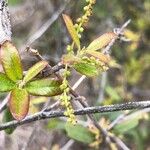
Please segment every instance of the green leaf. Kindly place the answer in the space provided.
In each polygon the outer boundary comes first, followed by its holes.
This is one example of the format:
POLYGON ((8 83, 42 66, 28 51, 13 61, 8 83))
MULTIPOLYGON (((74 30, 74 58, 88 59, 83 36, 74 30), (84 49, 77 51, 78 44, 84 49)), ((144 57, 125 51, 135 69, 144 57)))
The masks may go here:
POLYGON ((48 64, 48 62, 46 61, 41 61, 37 63, 29 69, 23 80, 23 83, 27 83, 28 82, 32 79, 44 69, 48 64))
POLYGON ((119 101, 121 98, 119 94, 118 92, 117 94, 117 89, 113 88, 115 87, 107 86, 106 88, 106 92, 110 97, 113 101, 119 101))
POLYGON ((117 38, 117 35, 116 34, 112 32, 107 32, 109 33, 106 33, 102 35, 96 39, 92 42, 90 44, 87 48, 87 50, 90 50, 95 51, 101 49, 108 45, 112 40, 113 39, 117 38))
POLYGON ((59 80, 47 78, 45 79, 37 80, 27 83, 25 87, 28 92, 33 95, 44 96, 53 96, 58 95, 62 93, 62 89, 61 91, 60 86, 62 84, 59 80))
POLYGON ((67 28, 75 44, 77 45, 78 49, 80 49, 80 42, 77 32, 74 27, 73 23, 71 19, 68 15, 64 14, 62 15, 65 22, 67 28))
POLYGON ((16 82, 17 80, 21 80, 23 76, 22 66, 19 54, 16 48, 11 42, 7 41, 6 42, 2 44, 0 54, 3 68, 6 74, 12 81, 16 82))
POLYGON ((83 75, 85 75, 89 77, 95 76, 98 75, 98 71, 97 67, 93 64, 85 61, 81 61, 79 62, 74 64, 73 66, 75 70, 83 75))
POLYGON ((48 123, 47 127, 49 130, 56 129, 63 129, 61 130, 65 129, 65 122, 59 119, 51 119, 48 123))
MULTIPOLYGON (((14 120, 12 115, 8 108, 4 111, 3 122, 6 123, 10 121, 14 120)), ((13 132, 16 128, 17 127, 10 127, 12 128, 5 129, 5 132, 8 134, 12 134, 13 132)))
POLYGON ((67 128, 65 128, 67 133, 69 137, 78 141, 89 144, 93 142, 94 140, 94 135, 88 130, 89 129, 80 125, 74 125, 67 123, 65 127, 67 128))
POLYGON ((1 73, 0 74, 0 92, 4 92, 12 90, 14 87, 15 89, 15 85, 16 86, 14 82, 9 79, 5 74, 1 73))
POLYGON ((130 130, 134 128, 138 125, 139 121, 139 119, 137 116, 136 118, 132 118, 128 120, 123 121, 114 127, 114 129, 117 133, 124 134, 124 133, 129 131, 130 130))
POLYGON ((11 93, 9 102, 9 106, 11 113, 16 120, 22 120, 27 115, 29 108, 29 97, 28 93, 25 89, 21 89, 18 88, 14 89, 11 93))

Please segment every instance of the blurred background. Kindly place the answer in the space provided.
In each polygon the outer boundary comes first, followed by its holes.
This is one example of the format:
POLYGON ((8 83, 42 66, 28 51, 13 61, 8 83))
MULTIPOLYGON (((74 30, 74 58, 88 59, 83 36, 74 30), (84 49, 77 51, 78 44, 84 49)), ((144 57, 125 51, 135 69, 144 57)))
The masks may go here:
MULTIPOLYGON (((93 39, 106 32, 113 31, 114 28, 119 27, 130 18, 131 22, 125 31, 126 37, 130 39, 130 42, 117 41, 113 47, 111 56, 116 61, 117 65, 105 73, 101 74, 97 77, 84 80, 77 90, 79 94, 86 97, 90 106, 111 104, 132 101, 148 100, 150 97, 150 0, 97 0, 94 8, 93 15, 90 19, 89 23, 85 26, 85 30, 82 36, 82 46, 87 46, 93 39)), ((24 51, 27 46, 29 46, 38 50, 44 59, 48 60, 52 66, 58 63, 61 59, 62 55, 66 53, 66 47, 71 41, 61 16, 61 11, 69 15, 74 21, 83 14, 83 8, 86 4, 85 0, 72 0, 68 1, 62 0, 9 0, 9 6, 11 17, 13 36, 13 41, 18 48, 20 52, 25 70, 38 61, 36 57, 24 51), (41 31, 43 34, 38 37, 41 31)), ((61 150, 70 149, 68 150, 96 149, 88 145, 90 144, 83 140, 79 141, 69 137, 65 128, 65 120, 53 119, 31 123, 17 128, 12 135, 7 135, 2 131, 0 134, 0 150, 61 150)), ((149 141, 150 137, 150 120, 149 109, 145 112, 137 111, 129 112, 115 112, 102 115, 96 115, 97 120, 105 125, 109 124, 117 118, 120 114, 124 114, 127 119, 119 125, 114 127, 111 132, 122 139, 126 145, 135 150, 150 150, 150 145, 149 141)), ((31 102, 30 115, 40 110, 43 105, 48 99, 46 98, 38 98, 34 97, 31 102)), ((79 79, 81 75, 73 70, 70 79, 69 78, 71 86, 79 79)), ((103 149, 108 149, 107 145, 101 141, 100 147, 103 149)), ((0 95, 1 101, 5 97, 5 93, 0 95)), ((0 114, 1 119, 3 114, 0 114)), ((86 119, 82 117, 83 120, 86 119)))

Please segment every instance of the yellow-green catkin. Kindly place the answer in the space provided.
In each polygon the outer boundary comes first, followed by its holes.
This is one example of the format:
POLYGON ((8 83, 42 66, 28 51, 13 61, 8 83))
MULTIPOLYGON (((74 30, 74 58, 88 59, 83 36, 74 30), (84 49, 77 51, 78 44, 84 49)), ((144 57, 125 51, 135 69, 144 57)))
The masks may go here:
POLYGON ((71 104, 70 99, 71 101, 71 96, 69 94, 69 90, 67 78, 70 74, 70 73, 67 68, 67 66, 66 64, 65 70, 63 74, 63 82, 61 86, 61 87, 63 90, 63 92, 61 96, 60 95, 61 105, 65 107, 66 110, 65 110, 64 114, 67 118, 68 116, 68 120, 67 121, 73 124, 76 124, 76 118, 74 114, 74 110, 71 104))
POLYGON ((76 22, 75 27, 77 31, 79 38, 81 38, 81 34, 84 30, 83 25, 89 21, 89 17, 92 15, 93 11, 93 6, 96 2, 96 0, 86 0, 87 5, 83 8, 84 13, 81 17, 76 20, 77 24, 76 22))
POLYGON ((83 60, 87 62, 92 64, 93 65, 97 67, 97 68, 100 72, 104 72, 108 70, 109 68, 109 66, 103 62, 102 63, 99 59, 95 59, 97 58, 90 56, 92 57, 83 56, 82 59, 83 60))
POLYGON ((67 45, 67 53, 73 53, 73 47, 71 45, 67 45))
MULTIPOLYGON (((69 94, 69 90, 67 78, 69 75, 69 73, 67 65, 66 64, 65 70, 63 76, 63 82, 61 86, 61 87, 63 90, 63 92, 61 96, 60 97, 61 102, 62 106, 63 106, 67 109, 66 110, 64 114, 68 117, 68 121, 72 123, 72 124, 76 124, 76 118, 74 114, 74 110, 72 106, 70 101, 71 99, 70 95, 69 94)), ((89 18, 92 14, 93 10, 93 6, 96 2, 96 0, 86 0, 87 5, 83 8, 84 13, 81 17, 77 19, 76 24, 74 26, 78 35, 79 38, 81 38, 81 34, 84 30, 84 29, 83 25, 89 21, 89 18)), ((67 53, 73 53, 74 41, 72 44, 67 46, 67 53)))
MULTIPOLYGON (((92 15, 93 11, 93 6, 96 2, 96 0, 86 0, 87 5, 83 8, 83 13, 84 11, 83 15, 76 20, 76 24, 74 26, 78 35, 79 38, 81 38, 81 34, 84 30, 84 29, 83 25, 89 21, 89 17, 92 15)), ((74 42, 73 44, 72 42, 72 44, 67 46, 67 53, 73 53, 74 42)))

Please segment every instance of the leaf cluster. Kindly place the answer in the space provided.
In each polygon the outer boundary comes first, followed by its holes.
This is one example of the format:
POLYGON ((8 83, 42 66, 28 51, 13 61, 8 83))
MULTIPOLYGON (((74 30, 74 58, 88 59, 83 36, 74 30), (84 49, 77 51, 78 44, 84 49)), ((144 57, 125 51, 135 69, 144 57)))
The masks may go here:
POLYGON ((7 41, 1 45, 0 55, 4 73, 0 72, 0 92, 10 92, 10 94, 8 104, 9 109, 13 118, 11 116, 10 118, 10 114, 7 110, 6 120, 9 121, 13 119, 21 120, 27 115, 29 108, 30 99, 30 95, 47 96, 53 96, 58 95, 62 93, 62 91, 60 88, 61 83, 58 79, 50 78, 36 79, 36 77, 44 68, 48 66, 48 62, 44 61, 41 61, 37 63, 30 68, 29 69, 26 74, 24 74, 20 57, 18 52, 16 48, 10 41, 7 41))

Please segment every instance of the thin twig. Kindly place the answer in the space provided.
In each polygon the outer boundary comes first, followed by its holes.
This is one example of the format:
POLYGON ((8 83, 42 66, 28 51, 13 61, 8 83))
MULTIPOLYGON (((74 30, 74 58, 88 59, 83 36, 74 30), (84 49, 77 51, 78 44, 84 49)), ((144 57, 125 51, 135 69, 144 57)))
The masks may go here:
POLYGON ((84 79, 86 79, 86 76, 84 75, 82 75, 80 79, 79 77, 79 79, 72 87, 73 90, 77 89, 79 85, 83 82, 84 79))
POLYGON ((43 24, 40 29, 29 38, 25 45, 26 46, 24 47, 29 46, 43 35, 47 30, 58 18, 65 9, 67 5, 67 4, 69 1, 65 2, 58 10, 58 11, 54 13, 54 15, 43 24))
MULTIPOLYGON (((118 38, 115 38, 111 40, 111 41, 102 52, 107 55, 110 55, 111 51, 111 47, 113 46, 117 39, 118 38)), ((129 20, 125 22, 121 27, 116 29, 117 32, 116 33, 119 38, 123 33, 123 31, 127 26, 130 22, 132 20, 129 20)), ((116 138, 112 138, 111 140, 115 140, 116 142, 116 143, 118 147, 122 148, 124 150, 128 150, 128 148, 123 142, 123 140, 122 142, 118 137, 118 140, 116 140, 114 139, 116 138), (118 142, 116 141, 120 141, 121 142, 118 142)), ((104 136, 106 133, 108 135, 107 131, 107 129, 105 133, 103 130, 102 128, 103 133, 104 132, 104 136)), ((108 140, 108 136, 107 137, 108 140)))
MULTIPOLYGON (((33 129, 30 136, 29 137, 27 141, 24 145, 22 149, 23 150, 27 150, 28 148, 28 147, 32 141, 35 136, 36 133, 38 128, 40 125, 39 121, 38 123, 37 121, 34 125, 33 129)), ((48 103, 49 105, 50 101, 49 99, 44 105, 42 109, 42 111, 47 111, 47 108, 46 110, 48 103)), ((51 105, 51 107, 49 108, 49 112, 50 111, 58 106, 56 101, 56 104, 51 105)), ((59 101, 58 100, 58 102, 59 102, 59 101)))
MULTIPOLYGON (((50 106, 43 109, 43 111, 49 111, 53 109, 54 108, 58 107, 60 105, 60 101, 58 101, 56 102, 50 106)), ((79 78, 77 82, 73 85, 72 89, 74 89, 74 90, 78 88, 78 87, 86 77, 85 76, 81 76, 81 78, 79 78)))
POLYGON ((127 120, 131 120, 133 118, 139 117, 142 115, 140 114, 149 113, 150 112, 150 108, 149 107, 147 108, 133 112, 133 113, 127 115, 118 122, 118 124, 122 122, 123 121, 127 120))
POLYGON ((74 140, 70 139, 62 148, 59 149, 62 150, 66 150, 70 149, 70 147, 74 144, 74 140))
POLYGON ((114 128, 114 126, 118 124, 127 114, 128 113, 130 112, 128 111, 126 112, 125 112, 117 117, 114 121, 112 121, 110 125, 109 125, 107 129, 108 131, 114 128))
POLYGON ((124 143, 122 140, 115 136, 111 136, 111 137, 117 145, 119 145, 121 149, 126 150, 130 150, 124 143))
POLYGON ((45 110, 45 112, 50 111, 55 108, 56 108, 60 105, 60 101, 56 101, 55 103, 48 107, 48 106, 41 110, 44 112, 45 110))
MULTIPOLYGON (((116 28, 117 32, 116 30, 116 34, 118 35, 119 38, 121 34, 122 35, 123 30, 124 30, 131 21, 130 19, 124 23, 120 28, 116 28)), ((110 54, 111 52, 111 48, 114 44, 117 39, 115 38, 113 39, 112 40, 108 45, 107 47, 106 45, 106 47, 103 51, 104 54, 110 54)))
POLYGON ((107 72, 103 72, 101 76, 100 87, 99 93, 98 97, 97 102, 100 103, 104 100, 104 93, 107 80, 107 72))
MULTIPOLYGON (((131 102, 120 104, 111 105, 103 106, 89 107, 81 109, 75 110, 74 114, 77 115, 82 115, 98 113, 102 113, 118 111, 128 110, 137 109, 150 108, 150 100, 146 100, 148 101, 131 102)), ((64 117, 64 111, 53 111, 45 112, 41 111, 33 115, 28 116, 24 119, 20 121, 15 120, 13 121, 8 122, 0 125, 0 130, 3 130, 12 127, 20 126, 21 125, 35 121, 44 119, 60 117, 64 117)))
MULTIPOLYGON (((91 121, 96 128, 102 133, 102 135, 105 139, 106 142, 110 147, 111 143, 111 139, 107 131, 107 130, 104 129, 95 119, 94 115, 92 114, 87 114, 89 121, 91 121)), ((81 109, 88 108, 88 104, 85 100, 81 98, 82 99, 79 99, 80 104, 84 107, 81 109)))
POLYGON ((6 98, 1 102, 0 107, 0 113, 4 110, 8 102, 10 94, 8 94, 6 98))

